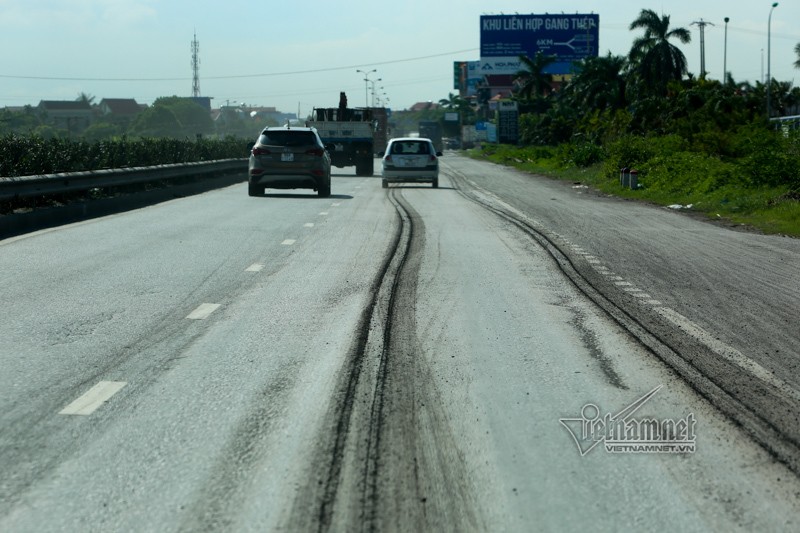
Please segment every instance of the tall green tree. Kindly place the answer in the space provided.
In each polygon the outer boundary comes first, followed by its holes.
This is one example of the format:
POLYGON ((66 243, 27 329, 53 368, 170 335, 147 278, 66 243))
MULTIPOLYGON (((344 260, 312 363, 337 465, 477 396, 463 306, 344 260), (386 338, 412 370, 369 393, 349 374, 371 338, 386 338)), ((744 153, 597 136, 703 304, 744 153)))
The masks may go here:
POLYGON ((445 109, 454 110, 458 109, 463 99, 457 94, 450 92, 447 98, 439 99, 439 105, 445 109))
POLYGON ((155 100, 152 107, 164 107, 173 113, 179 124, 181 129, 181 135, 192 138, 197 134, 207 134, 213 132, 214 126, 213 122, 208 111, 200 105, 188 98, 175 96, 169 97, 160 97, 155 100))
POLYGON ((634 41, 628 57, 638 86, 642 92, 662 96, 666 95, 669 83, 673 81, 680 81, 687 72, 687 64, 686 57, 678 47, 672 44, 671 40, 676 39, 685 45, 691 41, 691 33, 685 28, 676 28, 670 29, 670 15, 660 16, 651 9, 643 9, 638 16, 630 25, 630 30, 643 29, 645 33, 634 41))
POLYGON ((173 111, 166 106, 160 105, 154 105, 149 107, 137 115, 130 127, 130 133, 136 135, 147 137, 181 137, 183 134, 183 129, 181 124, 173 111))
POLYGON ((553 78, 551 74, 545 73, 545 69, 556 60, 556 56, 547 56, 538 51, 533 59, 524 55, 518 56, 523 68, 516 73, 514 80, 517 85, 516 94, 523 99, 530 100, 536 97, 542 97, 552 90, 552 86, 553 78))
POLYGON ((82 92, 81 92, 76 99, 76 101, 80 102, 84 102, 90 105, 94 104, 95 96, 82 92))
POLYGON ((449 93, 447 98, 440 99, 439 104, 441 108, 449 110, 457 111, 459 114, 463 123, 471 123, 475 112, 468 100, 457 94, 449 93))
POLYGON ((595 109, 600 110, 608 109, 612 110, 621 109, 626 106, 626 77, 627 59, 622 56, 614 56, 609 52, 606 56, 586 58, 577 64, 577 72, 567 86, 565 90, 567 100, 587 111, 595 109))
POLYGON ((797 56, 797 58, 795 62, 794 63, 794 67, 800 69, 800 43, 799 43, 795 46, 794 50, 797 56))

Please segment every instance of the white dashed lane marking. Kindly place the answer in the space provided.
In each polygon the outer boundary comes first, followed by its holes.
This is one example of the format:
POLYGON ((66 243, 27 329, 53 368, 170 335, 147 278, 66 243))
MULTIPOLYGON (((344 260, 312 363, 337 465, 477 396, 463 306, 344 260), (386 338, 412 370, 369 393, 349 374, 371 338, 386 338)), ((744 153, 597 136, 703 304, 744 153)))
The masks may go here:
POLYGON ((256 263, 254 264, 249 266, 246 270, 248 272, 259 272, 264 269, 264 265, 262 264, 256 263))
POLYGON ((282 245, 289 246, 293 245, 296 241, 297 240, 291 239, 287 239, 281 242, 282 245))
POLYGON ((320 212, 319 215, 322 216, 327 216, 328 214, 328 212, 320 212))
POLYGON ((127 385, 127 382, 100 381, 88 391, 61 410, 58 414, 69 415, 90 415, 99 407, 127 385))
POLYGON ((204 303, 199 306, 186 317, 187 319, 198 320, 203 320, 205 319, 218 308, 220 307, 220 304, 208 303, 204 303))
POLYGON ((314 227, 314 223, 306 223, 305 222, 304 227, 309 228, 314 227))

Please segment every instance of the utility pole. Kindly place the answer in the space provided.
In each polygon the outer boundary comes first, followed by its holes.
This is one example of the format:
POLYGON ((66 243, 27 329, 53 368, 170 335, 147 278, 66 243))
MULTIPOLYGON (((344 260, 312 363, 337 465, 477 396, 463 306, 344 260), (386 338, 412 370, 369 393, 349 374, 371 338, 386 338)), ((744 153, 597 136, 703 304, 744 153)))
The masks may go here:
POLYGON ((774 2, 769 12, 768 23, 768 32, 767 55, 767 116, 768 122, 771 117, 771 88, 772 82, 770 65, 771 67, 771 18, 774 8, 778 6, 779 2, 774 2))
POLYGON ((727 60, 727 37, 728 23, 730 19, 729 17, 725 17, 724 20, 725 24, 724 41, 724 50, 723 73, 723 85, 728 85, 727 60))
POLYGON ((191 47, 192 56, 191 63, 193 73, 192 94, 193 97, 200 97, 199 72, 199 43, 196 38, 196 33, 195 31, 191 47))
POLYGON ((701 69, 700 78, 705 78, 706 73, 705 64, 705 51, 704 34, 704 30, 706 25, 714 25, 712 22, 705 21, 701 18, 699 21, 695 21, 690 24, 693 25, 697 25, 700 29, 700 43, 701 65, 701 69))

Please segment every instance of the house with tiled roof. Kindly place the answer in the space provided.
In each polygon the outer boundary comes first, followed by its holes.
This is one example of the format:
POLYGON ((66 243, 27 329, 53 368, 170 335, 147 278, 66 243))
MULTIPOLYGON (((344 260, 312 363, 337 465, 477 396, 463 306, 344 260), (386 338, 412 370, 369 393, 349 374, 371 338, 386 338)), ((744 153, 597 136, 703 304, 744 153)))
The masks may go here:
POLYGON ((412 105, 408 110, 414 112, 418 111, 433 110, 439 108, 439 104, 429 101, 427 102, 419 102, 412 105))
POLYGON ((126 117, 130 118, 135 116, 142 111, 143 107, 132 98, 104 98, 98 105, 98 110, 102 116, 126 117))
POLYGON ((103 98, 97 107, 97 114, 104 121, 122 125, 127 125, 147 106, 138 103, 133 98, 103 98))
POLYGON ((93 112, 91 105, 85 101, 63 101, 41 100, 36 108, 44 123, 59 129, 65 130, 70 134, 80 133, 88 127, 92 122, 93 112))

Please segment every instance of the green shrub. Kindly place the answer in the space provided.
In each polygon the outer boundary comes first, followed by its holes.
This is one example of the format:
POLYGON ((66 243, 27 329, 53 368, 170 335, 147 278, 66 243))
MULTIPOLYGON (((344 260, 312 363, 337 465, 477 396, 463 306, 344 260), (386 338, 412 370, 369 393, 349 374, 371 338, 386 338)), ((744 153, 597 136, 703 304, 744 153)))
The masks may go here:
POLYGON ((129 167, 148 166, 246 157, 246 140, 234 137, 217 140, 180 140, 165 138, 148 138, 130 139, 123 137, 118 139, 90 142, 56 138, 44 138, 36 135, 22 136, 11 134, 0 139, 0 176, 8 177, 129 167))
POLYGON ((607 178, 616 179, 621 168, 641 169, 651 158, 658 156, 667 156, 687 149, 687 142, 682 138, 676 135, 669 135, 657 137, 645 137, 634 135, 626 135, 609 144, 606 151, 607 156, 604 162, 604 172, 607 178))
POLYGON ((663 193, 689 198, 702 195, 713 191, 724 185, 735 181, 736 167, 732 164, 723 162, 717 158, 693 152, 682 152, 657 155, 649 160, 640 167, 640 179, 649 188, 656 189, 663 193))
POLYGON ((605 158, 605 151, 602 147, 590 142, 580 141, 562 145, 562 161, 567 166, 575 166, 583 168, 591 166, 604 160, 605 158))

